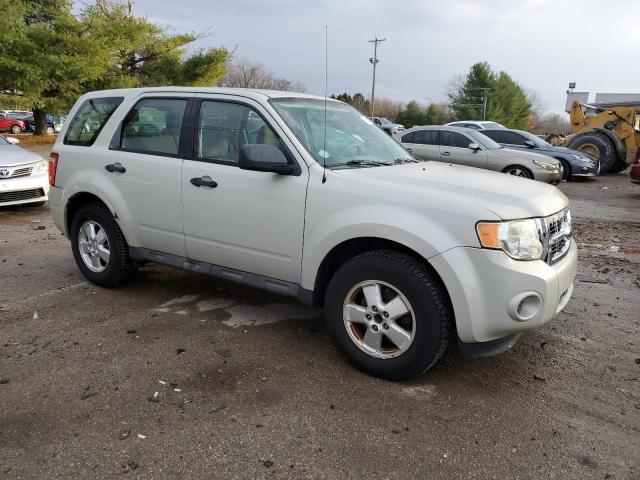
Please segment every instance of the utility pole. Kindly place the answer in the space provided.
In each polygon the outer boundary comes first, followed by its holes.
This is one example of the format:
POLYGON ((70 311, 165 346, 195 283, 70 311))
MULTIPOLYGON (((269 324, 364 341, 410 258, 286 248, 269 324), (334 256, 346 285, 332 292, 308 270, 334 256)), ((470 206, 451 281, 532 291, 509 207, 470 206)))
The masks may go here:
POLYGON ((386 39, 379 39, 375 36, 374 39, 368 42, 374 44, 374 55, 369 60, 373 65, 373 75, 371 96, 370 117, 374 116, 375 87, 376 65, 379 61, 377 57, 377 47, 379 43, 386 41, 386 39))
POLYGON ((490 88, 480 88, 478 89, 482 91, 483 96, 483 100, 482 104, 483 110, 483 121, 487 120, 486 119, 487 102, 488 98, 488 93, 490 90, 490 88))

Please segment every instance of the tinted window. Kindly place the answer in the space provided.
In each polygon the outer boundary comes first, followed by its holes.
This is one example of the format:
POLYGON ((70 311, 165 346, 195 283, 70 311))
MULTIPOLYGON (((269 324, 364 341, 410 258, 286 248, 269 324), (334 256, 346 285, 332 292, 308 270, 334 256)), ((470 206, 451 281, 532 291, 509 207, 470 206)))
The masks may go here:
POLYGON ((120 142, 120 148, 141 153, 168 155, 174 156, 178 154, 180 132, 187 100, 183 99, 168 99, 150 98, 139 101, 129 113, 123 123, 120 142))
POLYGON ((200 108, 196 140, 196 157, 205 159, 221 161, 237 165, 240 147, 245 144, 270 144, 280 148, 280 140, 274 132, 256 112, 248 107, 240 104, 215 101, 203 101, 200 108))
POLYGON ((501 143, 501 134, 502 132, 495 130, 482 130, 482 134, 486 136, 499 143, 501 143))
POLYGON ((124 97, 111 97, 109 98, 99 98, 89 99, 83 102, 71 121, 67 130, 64 140, 64 144, 70 145, 89 146, 93 144, 100 131, 112 114, 122 101, 124 97))
POLYGON ((414 143, 414 136, 415 132, 410 132, 401 137, 401 142, 404 143, 414 143))
POLYGON ((457 132, 443 130, 441 133, 441 145, 445 146, 463 148, 468 148, 469 144, 474 142, 464 135, 457 132))
POLYGON ((464 127, 472 129, 477 130, 481 129, 481 127, 475 124, 466 123, 468 124, 464 124, 464 127))
POLYGON ((419 144, 430 145, 439 145, 438 138, 438 130, 419 130, 414 132, 414 139, 413 143, 419 144))
POLYGON ((510 131, 502 132, 501 143, 524 146, 525 138, 518 134, 510 131))

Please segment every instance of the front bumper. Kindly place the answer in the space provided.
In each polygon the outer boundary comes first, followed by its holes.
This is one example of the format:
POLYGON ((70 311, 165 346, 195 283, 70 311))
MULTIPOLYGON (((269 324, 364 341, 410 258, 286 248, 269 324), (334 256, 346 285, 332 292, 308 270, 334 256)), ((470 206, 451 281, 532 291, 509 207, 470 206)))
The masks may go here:
POLYGON ((560 182, 562 178, 562 170, 551 171, 540 168, 532 171, 533 177, 534 175, 534 180, 540 181, 545 183, 549 183, 560 182))
POLYGON ((0 179, 0 207, 46 201, 48 197, 49 188, 48 175, 47 171, 35 174, 27 175, 19 177, 0 179))
POLYGON ((549 321, 566 306, 572 294, 577 265, 577 247, 572 238, 570 249, 564 257, 552 265, 540 261, 519 261, 511 259, 502 251, 465 247, 457 247, 429 260, 432 265, 440 275, 449 293, 454 311, 459 339, 465 343, 491 342, 540 326, 549 321), (522 310, 526 319, 516 318, 520 312, 519 301, 525 298, 535 299, 530 306, 522 310))
POLYGON ((600 171, 600 166, 599 162, 593 163, 576 163, 571 164, 571 175, 575 177, 594 177, 599 175, 600 171))

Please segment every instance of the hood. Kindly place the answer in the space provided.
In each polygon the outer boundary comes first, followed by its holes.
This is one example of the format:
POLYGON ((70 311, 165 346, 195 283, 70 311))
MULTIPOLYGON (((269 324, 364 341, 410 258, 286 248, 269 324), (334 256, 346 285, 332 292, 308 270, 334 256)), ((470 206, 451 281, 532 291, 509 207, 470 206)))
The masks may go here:
POLYGON ((0 145, 0 166, 10 166, 28 163, 32 163, 42 159, 42 156, 21 148, 15 145, 4 145, 0 145))
POLYGON ((520 149, 500 148, 502 149, 490 150, 488 152, 489 154, 504 157, 516 157, 519 159, 536 160, 559 165, 559 161, 548 156, 540 153, 535 153, 534 149, 520 149))
POLYGON ((545 148, 545 151, 555 153, 570 155, 578 155, 587 158, 591 160, 597 160, 597 158, 584 152, 573 149, 562 147, 551 146, 545 148))
POLYGON ((418 195, 435 196, 486 208, 502 219, 513 219, 548 216, 559 211, 568 205, 568 198, 555 187, 541 182, 476 168, 439 162, 425 162, 384 167, 362 168, 338 171, 359 180, 387 188, 394 188, 412 196, 418 195))

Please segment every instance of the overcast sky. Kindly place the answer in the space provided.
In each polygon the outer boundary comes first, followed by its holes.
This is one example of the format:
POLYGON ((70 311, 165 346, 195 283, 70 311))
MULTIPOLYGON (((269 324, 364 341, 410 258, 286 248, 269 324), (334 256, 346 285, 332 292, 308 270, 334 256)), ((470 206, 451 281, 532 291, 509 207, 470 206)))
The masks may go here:
POLYGON ((544 108, 553 111, 563 111, 568 83, 575 80, 578 91, 603 92, 640 92, 640 0, 424 0, 409 2, 390 0, 321 0, 317 1, 283 0, 186 0, 175 2, 136 0, 135 11, 178 32, 207 30, 210 36, 197 42, 198 47, 222 45, 235 50, 237 56, 262 63, 276 75, 304 84, 309 93, 323 94, 324 88, 324 25, 328 26, 329 93, 350 92, 370 93, 372 44, 366 42, 375 36, 388 39, 380 45, 376 96, 403 101, 415 99, 423 103, 446 100, 447 85, 454 76, 466 73, 473 62, 488 61, 493 69, 506 71, 525 88, 536 92, 544 108))

